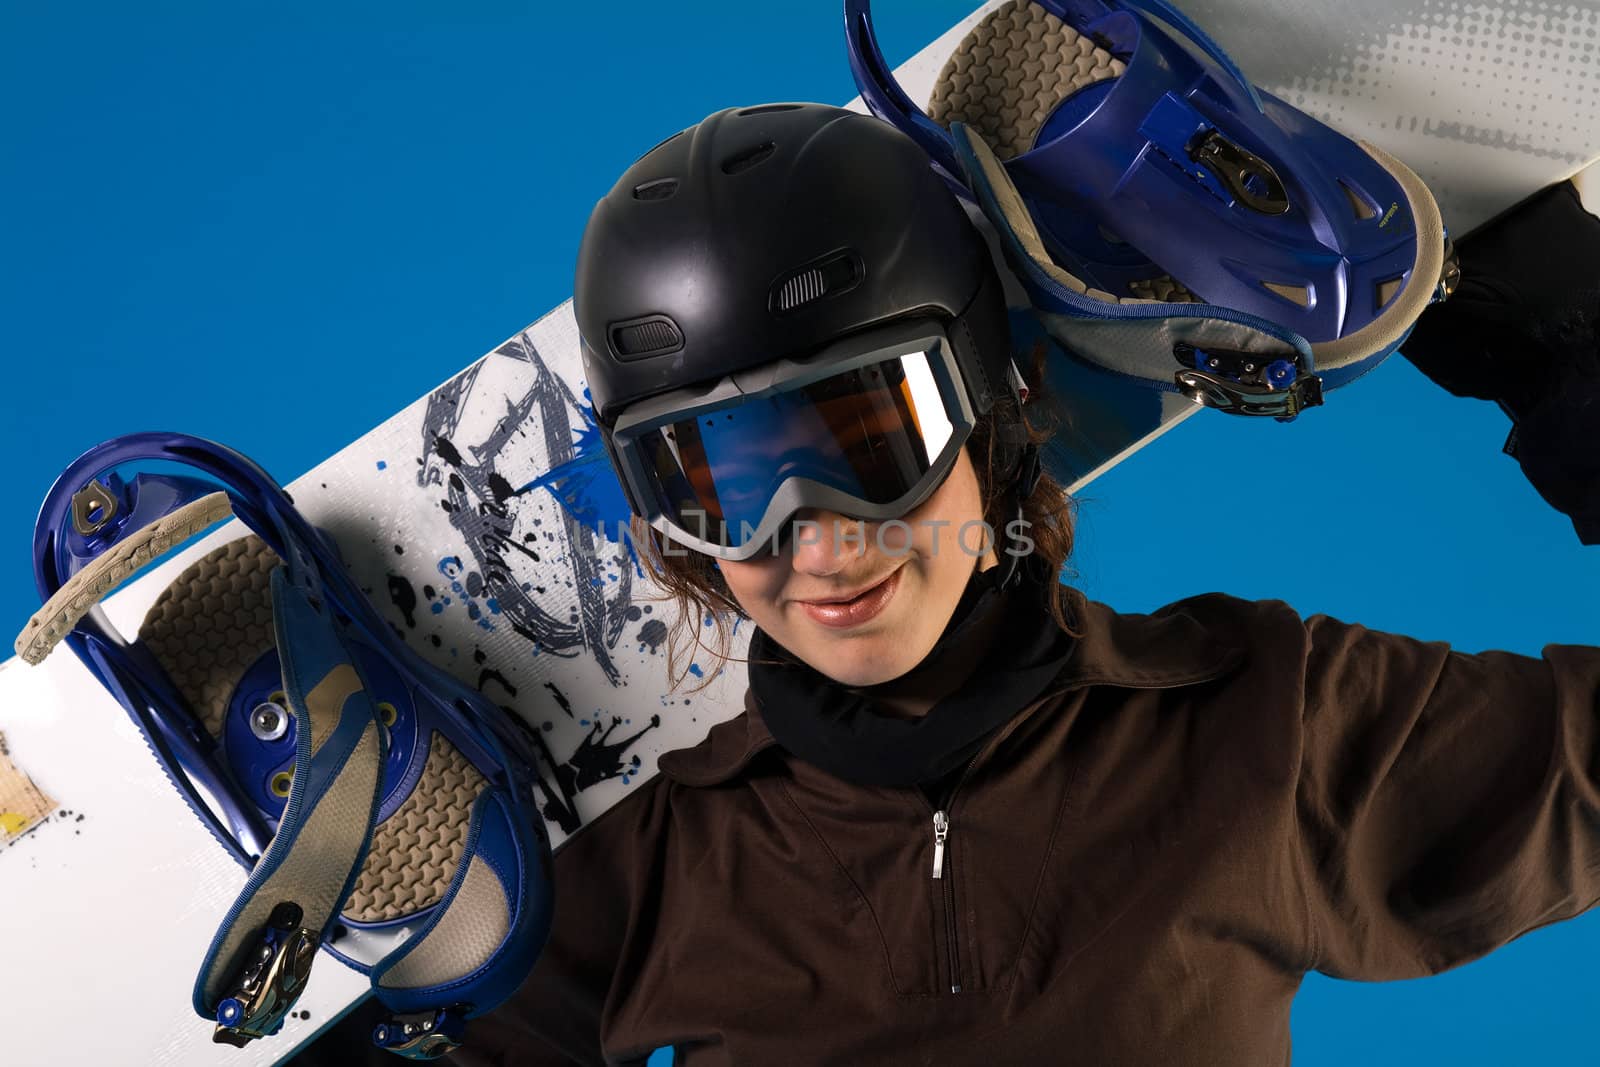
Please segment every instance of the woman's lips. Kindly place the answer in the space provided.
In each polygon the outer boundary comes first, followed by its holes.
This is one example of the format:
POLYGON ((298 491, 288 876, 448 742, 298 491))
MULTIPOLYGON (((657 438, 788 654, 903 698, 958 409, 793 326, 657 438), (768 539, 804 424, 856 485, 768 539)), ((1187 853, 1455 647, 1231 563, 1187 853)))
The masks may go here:
POLYGON ((895 594, 900 578, 900 567, 880 581, 849 600, 830 602, 806 601, 799 602, 804 611, 819 624, 833 628, 847 628, 862 625, 880 614, 895 594))

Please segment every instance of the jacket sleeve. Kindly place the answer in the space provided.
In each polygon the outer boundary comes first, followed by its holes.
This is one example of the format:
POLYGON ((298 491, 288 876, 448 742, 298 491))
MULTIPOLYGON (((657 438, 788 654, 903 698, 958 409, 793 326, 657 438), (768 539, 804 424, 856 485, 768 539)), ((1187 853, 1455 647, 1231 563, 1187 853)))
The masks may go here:
MULTIPOLYGON (((639 965, 650 944, 659 864, 664 839, 669 781, 660 774, 596 819, 557 850, 554 863, 555 905, 551 935, 530 977, 508 1002, 468 1024, 467 1041, 449 1060, 464 1067, 600 1065, 607 1062, 601 1048, 602 1026, 610 1000, 623 992, 615 978, 639 965)), ((643 1064, 653 1049, 628 1050, 619 1062, 643 1064)))
POLYGON ((1306 621, 1308 637, 1301 761, 1296 798, 1296 867, 1309 913, 1312 968, 1345 979, 1382 980, 1427 975, 1471 960, 1539 926, 1574 916, 1600 899, 1600 649, 1550 645, 1539 659, 1495 651, 1473 655, 1320 617, 1306 621))

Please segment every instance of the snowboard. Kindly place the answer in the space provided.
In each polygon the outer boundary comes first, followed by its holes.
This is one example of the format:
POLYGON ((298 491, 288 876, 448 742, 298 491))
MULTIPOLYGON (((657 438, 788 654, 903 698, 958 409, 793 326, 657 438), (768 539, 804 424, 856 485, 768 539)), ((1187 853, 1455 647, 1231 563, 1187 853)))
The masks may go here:
MULTIPOLYGON (((672 619, 630 548, 614 536, 628 511, 605 457, 581 378, 571 303, 561 305, 299 479, 289 488, 307 518, 331 532, 361 585, 411 646, 522 718, 540 739, 540 804, 556 847, 653 775, 659 753, 694 743, 742 707, 743 670, 690 664, 691 681, 708 683, 695 693, 670 691, 664 657, 672 619)), ((63 806, 0 854, 0 1001, 29 1022, 7 1044, 20 1062, 270 1063, 288 1055, 365 993, 366 980, 330 959, 322 959, 284 1032, 275 1038, 224 1052, 189 1009, 187 992, 210 935, 245 877, 203 830, 162 776, 124 711, 64 652, 33 669, 12 661, 0 670, 0 719, 13 759, 63 806), (102 874, 112 870, 160 909, 128 908, 102 874), (40 974, 71 973, 71 996, 40 974), (95 1004, 94 1025, 82 1025, 81 1004, 95 1004)), ((1196 0, 1183 6, 1210 29, 1255 82, 1347 133, 1372 142, 1415 168, 1436 192, 1447 223, 1458 235, 1594 157, 1600 101, 1579 93, 1581 15, 1508 10, 1491 17, 1416 1, 1335 10, 1257 0, 1196 0), (1483 59, 1490 42, 1509 65, 1483 59)), ((1070 433, 1054 450, 1058 473, 1076 491, 1201 409, 1176 394, 1156 394, 1053 359, 1052 394, 1071 399, 1070 433)), ((225 526, 122 589, 107 610, 125 633, 187 563, 243 531, 225 526)), ((995 3, 983 5, 895 72, 914 100, 926 101, 944 60, 995 3)), ((741 656, 749 627, 735 628, 733 655, 741 656)))

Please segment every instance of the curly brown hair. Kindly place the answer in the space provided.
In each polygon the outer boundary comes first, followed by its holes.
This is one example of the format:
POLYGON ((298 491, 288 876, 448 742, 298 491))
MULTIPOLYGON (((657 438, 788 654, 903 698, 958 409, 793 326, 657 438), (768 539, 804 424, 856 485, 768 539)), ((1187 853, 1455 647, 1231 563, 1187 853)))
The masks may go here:
MULTIPOLYGON (((728 655, 734 619, 749 619, 730 591, 712 556, 678 548, 666 552, 664 536, 635 514, 630 531, 643 566, 663 592, 655 600, 672 602, 677 610, 667 638, 667 667, 672 687, 676 690, 686 678, 696 650, 710 654, 714 662, 690 692, 705 688, 727 662, 744 662, 728 655), (707 629, 713 630, 709 644, 704 636, 707 629)), ((977 420, 964 446, 973 463, 983 503, 983 518, 992 530, 1003 531, 1013 515, 1001 511, 1009 506, 1009 470, 997 469, 1007 460, 995 428, 1015 422, 1024 426, 1027 440, 1039 449, 1052 438, 1054 426, 1036 413, 1049 411, 1047 404, 1030 403, 1024 411, 1015 400, 1005 399, 977 420)), ((1032 493, 1022 503, 1022 516, 1033 544, 1032 561, 1044 573, 1059 577, 1073 549, 1074 503, 1060 483, 1043 471, 1032 493)), ((1073 633, 1068 617, 1064 588, 1058 587, 1048 606, 1052 620, 1064 630, 1073 633)))

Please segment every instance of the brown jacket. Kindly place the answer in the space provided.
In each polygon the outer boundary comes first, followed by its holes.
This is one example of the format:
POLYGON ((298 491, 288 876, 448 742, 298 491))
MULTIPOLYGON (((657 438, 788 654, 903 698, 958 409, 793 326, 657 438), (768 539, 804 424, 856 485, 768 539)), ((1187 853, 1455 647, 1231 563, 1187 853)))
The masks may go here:
POLYGON ((461 1063, 634 1063, 671 1044, 688 1065, 1046 1064, 1268 1065, 1290 1061, 1290 1002, 1307 971, 1372 981, 1426 975, 1478 957, 1530 929, 1580 913, 1600 896, 1600 649, 1550 646, 1541 660, 1500 653, 1472 655, 1319 617, 1304 622, 1287 605, 1205 595, 1141 617, 1074 600, 1084 634, 1054 687, 988 741, 951 801, 942 879, 933 879, 934 815, 920 790, 853 787, 777 748, 756 707, 713 730, 703 744, 662 757, 660 775, 581 833, 558 855, 556 932, 531 979, 511 1003, 473 1025, 461 1063))

